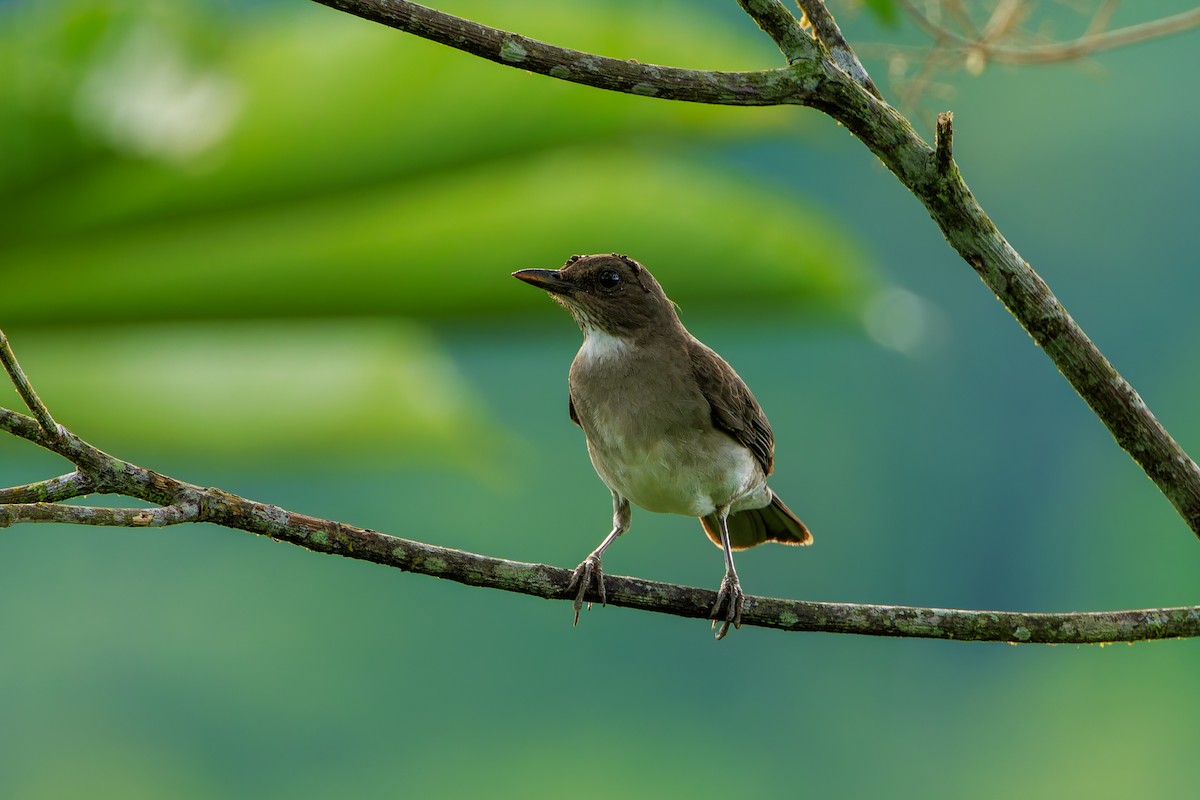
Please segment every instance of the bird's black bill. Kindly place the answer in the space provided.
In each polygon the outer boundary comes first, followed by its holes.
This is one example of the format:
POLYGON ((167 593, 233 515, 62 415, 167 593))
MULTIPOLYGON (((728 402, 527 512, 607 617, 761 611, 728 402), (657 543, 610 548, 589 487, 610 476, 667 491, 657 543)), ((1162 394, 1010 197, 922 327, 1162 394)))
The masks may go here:
POLYGON ((564 280, 558 270, 536 269, 525 269, 514 272, 512 276, 522 281, 555 294, 569 294, 575 286, 570 281, 564 280))

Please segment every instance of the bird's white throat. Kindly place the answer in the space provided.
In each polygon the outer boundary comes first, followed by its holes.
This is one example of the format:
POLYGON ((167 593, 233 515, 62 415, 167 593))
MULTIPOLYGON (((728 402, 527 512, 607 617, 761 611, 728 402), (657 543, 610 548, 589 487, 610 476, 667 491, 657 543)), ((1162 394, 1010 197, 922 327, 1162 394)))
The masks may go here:
POLYGON ((589 326, 584 329, 584 340, 578 355, 586 361, 599 361, 618 357, 629 350, 632 345, 630 341, 613 335, 601 329, 589 326))

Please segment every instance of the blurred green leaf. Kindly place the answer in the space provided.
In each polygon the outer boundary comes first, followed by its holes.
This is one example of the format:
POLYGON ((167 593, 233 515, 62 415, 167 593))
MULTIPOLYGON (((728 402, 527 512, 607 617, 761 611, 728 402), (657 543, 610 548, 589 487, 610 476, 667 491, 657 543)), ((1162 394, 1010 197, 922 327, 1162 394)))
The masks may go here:
POLYGON ((865 257, 840 227, 822 214, 734 175, 645 152, 578 149, 428 176, 370 190, 219 216, 212 215, 11 249, 7 254, 3 317, 11 324, 94 320, 371 314, 442 315, 530 308, 536 299, 509 279, 507 272, 527 266, 555 267, 573 253, 621 251, 639 258, 661 277, 673 297, 734 303, 766 298, 776 304, 803 302, 842 309, 856 303, 866 277, 865 257))
POLYGON ((898 22, 898 9, 895 0, 864 0, 865 4, 878 21, 888 26, 895 26, 898 22))
POLYGON ((369 460, 457 467, 484 478, 500 445, 510 446, 459 373, 429 335, 414 325, 376 321, 331 320, 317 323, 218 322, 151 326, 72 327, 16 337, 21 360, 58 420, 86 438, 124 453, 147 450, 193 456, 277 461, 284 458, 369 460))
MULTIPOLYGON (((191 3, 153 6, 80 1, 17 13, 10 38, 21 78, 0 100, 16 167, 0 176, 20 198, 0 218, 0 318, 5 324, 188 318, 379 314, 457 314, 527 307, 532 298, 504 282, 505 272, 530 264, 553 265, 575 252, 623 250, 666 272, 690 273, 692 281, 667 281, 679 299, 806 301, 845 308, 865 282, 865 258, 844 231, 808 208, 688 154, 679 144, 794 130, 801 117, 794 109, 735 109, 671 103, 592 90, 504 68, 318 7, 272 16, 269 25, 204 15, 191 3), (72 43, 29 52, 60 38, 72 43)), ((668 4, 645 8, 583 3, 560 11, 463 2, 455 11, 605 54, 713 67, 754 67, 768 48, 749 24, 744 34, 668 4)))
MULTIPOLYGON (((78 2, 30 10, 11 27, 2 48, 12 52, 11 68, 22 77, 8 93, 0 87, 0 115, 10 123, 5 137, 11 170, 0 167, 0 186, 24 186, 30 194, 0 222, 7 239, 17 240, 204 211, 238 209, 334 191, 351 191, 408 176, 561 146, 631 137, 641 140, 680 135, 703 139, 798 128, 801 117, 792 109, 738 109, 666 102, 594 90, 505 67, 313 5, 274 15, 268 24, 217 24, 221 17, 201 19, 193 3, 169 4, 120 14, 121 3, 78 2), (76 17, 97 18, 81 45, 38 50, 61 37, 76 17), (76 168, 67 180, 51 180, 65 160, 76 168), (56 135, 46 138, 44 118, 54 119, 56 135)), ((502 14, 504 23, 579 47, 638 59, 734 68, 758 63, 762 44, 750 25, 742 36, 699 15, 664 6, 613 9, 602 3, 583 3, 555 12, 521 5, 502 14)), ((473 3, 461 11, 487 17, 493 4, 473 3)))

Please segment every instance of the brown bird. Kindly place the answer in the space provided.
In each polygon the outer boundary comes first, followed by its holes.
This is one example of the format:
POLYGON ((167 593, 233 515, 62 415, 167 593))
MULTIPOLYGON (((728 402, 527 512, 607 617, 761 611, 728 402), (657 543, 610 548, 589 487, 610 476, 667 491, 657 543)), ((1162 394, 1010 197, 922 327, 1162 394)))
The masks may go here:
POLYGON ((594 469, 613 494, 613 529, 574 571, 571 587, 579 586, 574 605, 576 624, 585 594, 595 581, 602 604, 606 600, 601 561, 603 553, 631 524, 630 502, 649 511, 698 517, 707 536, 725 552, 725 572, 710 617, 720 640, 731 626, 740 627, 744 598, 731 553, 770 541, 791 545, 808 545, 813 539, 807 528, 765 484, 773 469, 774 439, 767 418, 745 383, 726 361, 688 332, 656 279, 636 261, 618 253, 571 257, 560 270, 524 269, 512 276, 545 290, 571 313, 585 336, 569 371, 569 415, 582 428, 594 469))

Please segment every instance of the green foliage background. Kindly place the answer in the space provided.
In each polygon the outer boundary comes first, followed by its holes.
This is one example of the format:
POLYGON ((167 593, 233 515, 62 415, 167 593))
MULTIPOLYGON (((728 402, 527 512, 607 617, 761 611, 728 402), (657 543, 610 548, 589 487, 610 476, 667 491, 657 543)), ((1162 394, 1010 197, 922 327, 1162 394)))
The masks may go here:
MULTIPOLYGON (((812 549, 759 548, 738 558, 747 591, 777 596, 983 608, 1071 610, 1197 603, 1198 545, 1161 497, 940 237, 917 203, 841 128, 805 109, 716 109, 608 95, 485 63, 306 3, 226 4, 66 1, 0 5, 0 322, 57 418, 108 451, 183 479, 412 538, 525 560, 575 565, 606 531, 610 503, 565 412, 565 372, 579 336, 565 313, 507 275, 521 266, 555 266, 573 252, 628 251, 656 271, 692 329, 740 369, 772 418, 779 447, 775 488, 815 531, 812 549)), ((611 796, 1187 796, 1198 706, 1195 641, 1100 648, 1033 648, 738 631, 717 645, 701 623, 595 608, 571 631, 569 608, 316 555, 202 525, 150 532, 24 525, 0 535, 0 795, 11 797, 611 796)), ((1191 140, 1200 108, 1161 76, 1195 71, 1195 35, 1104 55, 1090 64, 954 75, 954 101, 911 110, 922 123, 945 104, 955 109, 957 159, 987 210, 1186 447, 1198 451, 1194 229, 1200 171, 1191 140)), ((681 66, 736 69, 775 65, 771 45, 731 3, 457 3, 444 9, 581 49, 681 66)), ((605 559, 610 571, 715 587, 722 564, 693 521, 635 512, 633 528, 605 559)), ((65 466, 31 446, 0 438, 0 484, 58 475, 65 466)), ((877 2, 874 15, 841 18, 851 40, 918 38, 877 2)))

